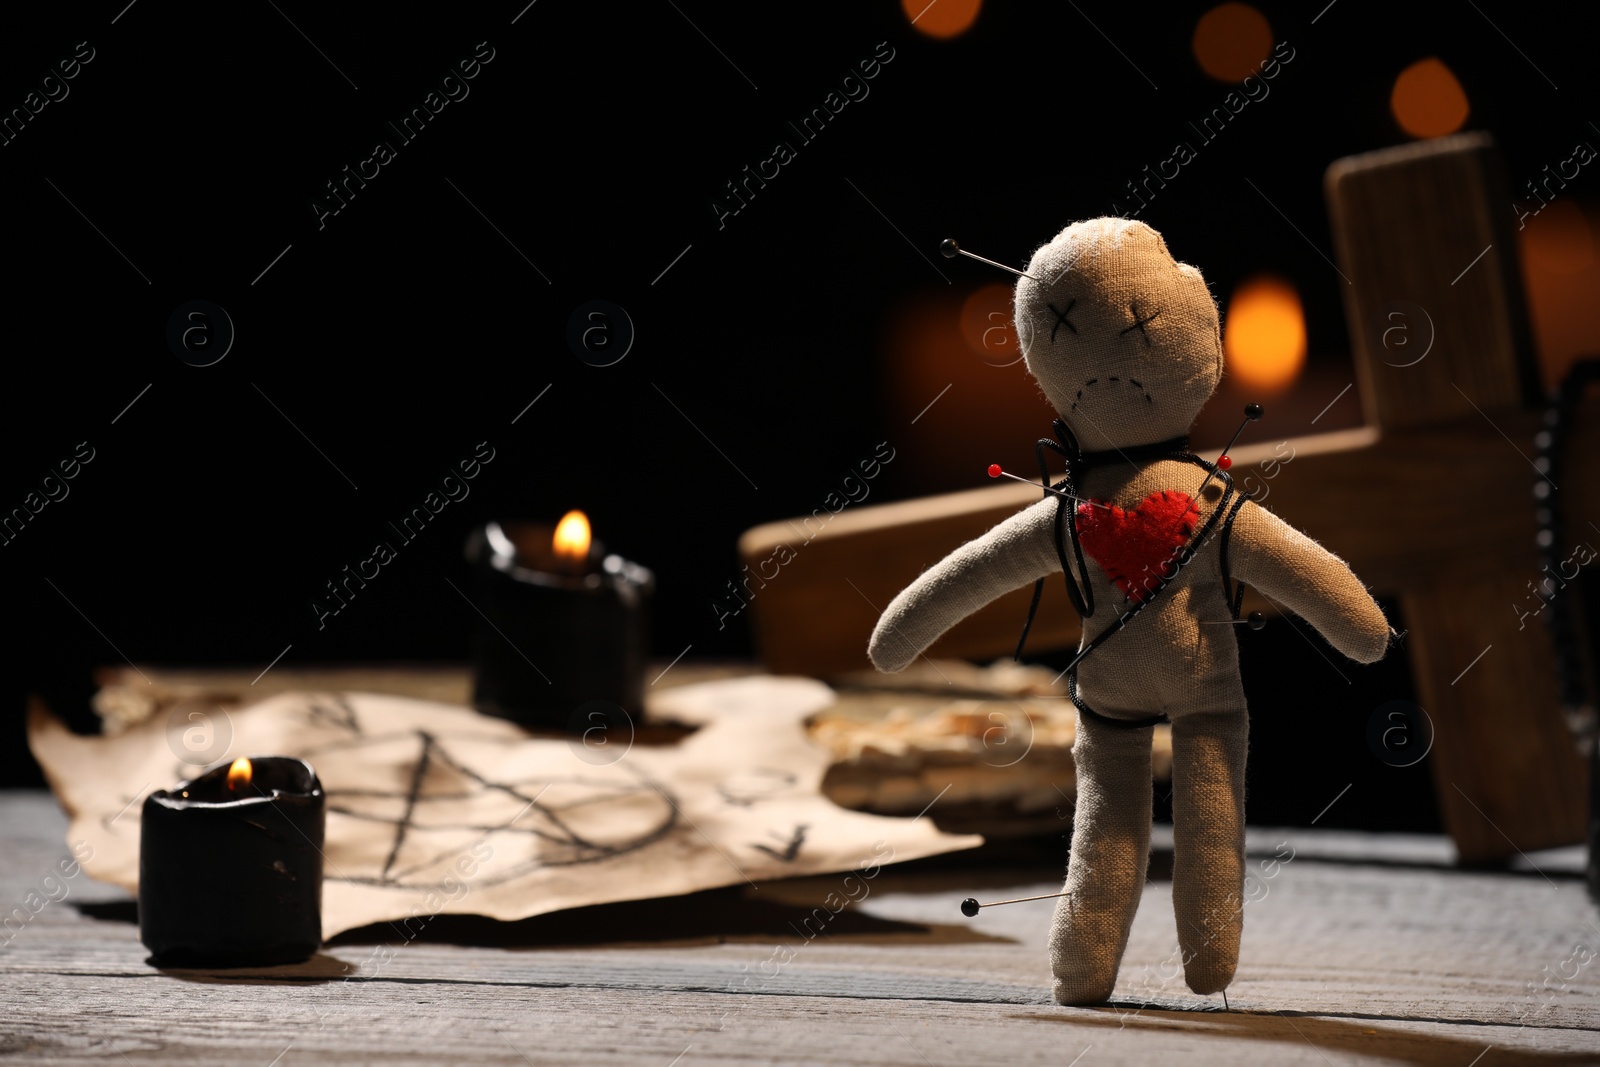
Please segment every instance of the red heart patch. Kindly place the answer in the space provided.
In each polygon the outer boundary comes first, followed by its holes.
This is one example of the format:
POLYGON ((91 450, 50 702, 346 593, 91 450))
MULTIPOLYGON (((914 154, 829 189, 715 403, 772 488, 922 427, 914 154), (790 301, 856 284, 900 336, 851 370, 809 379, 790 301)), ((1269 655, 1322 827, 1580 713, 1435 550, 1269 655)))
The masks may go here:
POLYGON ((1076 513, 1081 545, 1125 595, 1137 604, 1147 598, 1158 584, 1169 561, 1186 544, 1199 518, 1198 508, 1190 496, 1177 490, 1154 491, 1130 512, 1114 505, 1082 503, 1076 513))

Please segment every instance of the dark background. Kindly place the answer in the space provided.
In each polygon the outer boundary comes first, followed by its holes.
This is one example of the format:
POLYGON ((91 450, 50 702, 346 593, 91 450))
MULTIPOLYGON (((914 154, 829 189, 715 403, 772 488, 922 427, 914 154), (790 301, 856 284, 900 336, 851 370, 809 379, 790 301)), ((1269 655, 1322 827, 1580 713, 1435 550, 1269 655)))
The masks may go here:
MULTIPOLYGON (((935 252, 943 236, 1015 265, 1070 221, 1129 207, 1123 184, 1162 159, 1229 90, 1199 70, 1189 44, 1203 5, 988 3, 969 32, 946 42, 916 32, 897 3, 743 4, 657 0, 618 5, 551 0, 509 3, 423 6, 117 1, 3 16, 0 104, 8 110, 83 39, 97 55, 0 155, 8 357, 0 508, 17 507, 56 460, 88 440, 96 459, 1 552, 7 613, 1 781, 37 781, 20 726, 28 690, 81 720, 95 664, 267 664, 289 644, 284 663, 465 659, 470 611, 443 578, 462 584, 464 534, 487 517, 587 511, 606 546, 657 571, 656 656, 749 656, 744 620, 719 631, 711 602, 737 572, 735 538, 748 526, 813 510, 843 474, 887 439, 902 457, 875 482, 875 501, 972 486, 990 459, 1023 455, 1049 422, 970 418, 957 389, 911 424, 933 394, 892 355, 908 319, 1006 276, 935 252), (345 609, 319 631, 310 600, 485 439, 497 459, 345 609), (225 306, 238 332, 229 356, 206 369, 181 363, 164 341, 168 314, 195 297, 225 306), (564 341, 568 315, 596 297, 625 306, 639 334, 626 359, 606 369, 583 364, 564 341), (411 108, 481 40, 496 56, 410 145, 383 126, 411 108), (883 41, 896 55, 813 143, 801 145, 788 128, 883 41), (720 229, 710 201, 783 138, 799 156, 720 229), (398 155, 320 230, 309 202, 383 138, 398 155), (972 468, 942 461, 954 441, 972 468)), ((1283 401, 1261 435, 1294 436, 1347 378, 1347 338, 1320 181, 1334 158, 1405 141, 1387 106, 1396 73, 1436 54, 1460 78, 1473 108, 1467 126, 1499 137, 1514 186, 1600 136, 1587 122, 1595 88, 1591 40, 1560 19, 1497 0, 1429 7, 1342 0, 1330 7, 1258 3, 1295 60, 1141 215, 1225 297, 1238 281, 1266 269, 1293 280, 1305 301, 1314 390, 1283 401)), ((1251 820, 1304 825, 1349 782, 1354 786, 1319 825, 1436 829, 1427 766, 1384 767, 1365 742, 1372 709, 1413 695, 1402 656, 1368 669, 1341 662, 1344 686, 1287 621, 1241 637, 1254 717, 1251 820)), ((1360 421, 1351 396, 1317 430, 1360 421)), ((1584 171, 1572 196, 1588 196, 1597 178, 1584 171)))

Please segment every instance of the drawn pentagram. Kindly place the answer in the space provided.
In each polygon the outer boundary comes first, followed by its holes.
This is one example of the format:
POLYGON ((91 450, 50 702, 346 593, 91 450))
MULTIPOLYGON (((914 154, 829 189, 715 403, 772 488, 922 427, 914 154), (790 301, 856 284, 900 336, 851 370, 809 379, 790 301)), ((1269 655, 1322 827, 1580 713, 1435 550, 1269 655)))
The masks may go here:
POLYGON ((389 825, 393 832, 380 835, 341 834, 336 859, 325 866, 326 880, 383 887, 432 889, 459 873, 456 864, 464 857, 485 861, 485 844, 493 856, 471 880, 478 886, 499 885, 543 868, 598 863, 641 850, 671 833, 678 821, 677 799, 658 783, 621 766, 589 768, 577 775, 502 779, 494 769, 506 760, 507 746, 503 736, 455 734, 442 738, 419 728, 366 736, 352 718, 338 724, 354 736, 305 749, 298 754, 316 766, 327 794, 330 829, 339 818, 389 825), (329 782, 373 780, 376 776, 392 779, 378 788, 339 788, 329 782))

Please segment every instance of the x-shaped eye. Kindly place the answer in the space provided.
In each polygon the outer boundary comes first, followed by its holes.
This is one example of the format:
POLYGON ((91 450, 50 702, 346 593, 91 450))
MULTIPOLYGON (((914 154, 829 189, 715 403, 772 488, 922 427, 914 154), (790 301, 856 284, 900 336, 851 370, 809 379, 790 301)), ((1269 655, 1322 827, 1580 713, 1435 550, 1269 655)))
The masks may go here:
POLYGON ((1144 328, 1146 324, 1154 320, 1160 313, 1160 308, 1146 316, 1141 317, 1136 301, 1132 301, 1130 307, 1134 320, 1133 324, 1121 331, 1119 335, 1124 335, 1137 328, 1144 339, 1146 346, 1150 347, 1150 343, 1148 335, 1144 328))
POLYGON ((1072 298, 1065 309, 1057 309, 1053 303, 1047 304, 1049 308, 1056 316, 1056 321, 1052 328, 1051 341, 1055 342, 1057 330, 1064 324, 1072 334, 1077 334, 1075 326, 1066 318, 1075 305, 1075 298, 1072 298))

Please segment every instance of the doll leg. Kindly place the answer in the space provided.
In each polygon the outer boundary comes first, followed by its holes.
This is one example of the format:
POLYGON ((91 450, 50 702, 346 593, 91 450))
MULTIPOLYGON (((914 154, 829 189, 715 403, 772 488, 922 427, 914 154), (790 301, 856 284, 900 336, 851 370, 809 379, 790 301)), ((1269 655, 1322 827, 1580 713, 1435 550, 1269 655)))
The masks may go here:
POLYGON ((1173 727, 1173 799, 1174 839, 1173 898, 1187 984, 1197 994, 1210 994, 1226 988, 1236 971, 1242 927, 1244 848, 1244 779, 1248 730, 1247 714, 1242 706, 1236 711, 1213 711, 1175 717, 1173 727))
POLYGON ((1099 1004, 1110 997, 1146 876, 1152 816, 1151 758, 1152 728, 1125 729, 1107 725, 1080 713, 1073 753, 1076 769, 1077 791, 1071 852, 1065 890, 1071 894, 1057 901, 1049 942, 1055 999, 1062 1004, 1099 1004))

